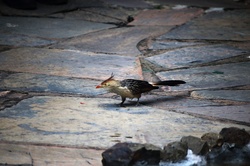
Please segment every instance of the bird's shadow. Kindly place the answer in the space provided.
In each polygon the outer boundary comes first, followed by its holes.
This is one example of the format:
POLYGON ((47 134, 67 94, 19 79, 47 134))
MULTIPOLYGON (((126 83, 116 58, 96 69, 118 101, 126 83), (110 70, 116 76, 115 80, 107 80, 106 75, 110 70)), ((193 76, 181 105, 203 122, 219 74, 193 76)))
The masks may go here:
POLYGON ((122 107, 118 99, 116 103, 100 103, 102 104, 98 105, 106 110, 110 111, 123 112, 127 112, 135 114, 146 114, 150 112, 150 110, 152 110, 151 106, 152 106, 158 103, 161 104, 167 102, 171 102, 183 99, 184 98, 188 96, 183 94, 181 95, 169 96, 165 96, 146 98, 142 97, 137 106, 137 100, 126 100, 122 107))

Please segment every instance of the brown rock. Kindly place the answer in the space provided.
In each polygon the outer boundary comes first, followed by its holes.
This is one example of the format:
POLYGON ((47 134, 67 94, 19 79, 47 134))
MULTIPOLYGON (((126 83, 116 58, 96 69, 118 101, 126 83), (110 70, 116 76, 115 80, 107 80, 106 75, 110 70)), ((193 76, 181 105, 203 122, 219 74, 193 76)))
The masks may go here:
POLYGON ((185 136, 187 137, 182 137, 181 140, 181 142, 186 143, 188 147, 188 149, 191 149, 192 150, 194 154, 199 155, 204 155, 209 151, 209 147, 207 143, 207 142, 201 140, 200 138, 192 136, 185 136))
POLYGON ((129 148, 127 143, 119 143, 115 145, 108 149, 102 153, 102 158, 103 156, 102 162, 103 166, 115 166, 119 165, 124 166, 128 165, 131 159, 132 153, 131 149, 129 148))
POLYGON ((216 146, 221 146, 221 136, 217 133, 209 132, 211 133, 205 133, 205 134, 201 136, 201 140, 206 141, 210 149, 216 146))
POLYGON ((182 160, 185 159, 185 158, 187 154, 188 148, 186 144, 181 142, 173 142, 171 143, 170 143, 166 146, 164 146, 164 149, 161 154, 161 159, 162 161, 171 162, 177 162, 182 160))
POLYGON ((236 147, 242 147, 246 145, 250 142, 250 135, 249 133, 244 130, 246 129, 240 129, 235 127, 231 127, 229 128, 223 128, 220 132, 219 134, 223 137, 223 141, 227 143, 234 144, 235 144, 236 147))
POLYGON ((102 160, 103 166, 124 166, 133 165, 141 163, 153 165, 158 165, 160 161, 160 156, 161 148, 155 146, 150 144, 129 143, 117 143, 117 144, 103 152, 102 155, 103 159, 102 160))

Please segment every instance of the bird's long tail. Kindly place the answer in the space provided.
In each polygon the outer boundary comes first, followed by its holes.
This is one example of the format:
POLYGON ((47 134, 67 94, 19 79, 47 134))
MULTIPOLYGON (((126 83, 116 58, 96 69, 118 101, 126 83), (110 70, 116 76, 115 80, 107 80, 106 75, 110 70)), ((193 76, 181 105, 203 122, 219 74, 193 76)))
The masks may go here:
POLYGON ((160 81, 156 83, 153 83, 153 85, 157 85, 156 86, 158 85, 169 86, 177 86, 181 84, 185 84, 187 82, 180 80, 170 80, 166 81, 160 81))

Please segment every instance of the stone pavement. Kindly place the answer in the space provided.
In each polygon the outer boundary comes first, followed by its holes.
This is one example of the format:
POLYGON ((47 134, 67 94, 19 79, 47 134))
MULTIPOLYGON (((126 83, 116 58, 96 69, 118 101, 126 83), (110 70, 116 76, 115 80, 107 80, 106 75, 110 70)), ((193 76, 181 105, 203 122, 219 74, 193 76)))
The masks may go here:
POLYGON ((38 3, 38 9, 30 11, 20 10, 10 8, 0 1, 0 158, 0 164, 21 165, 101 165, 101 153, 107 148, 118 142, 127 142, 148 143, 162 146, 172 141, 178 140, 183 136, 191 135, 200 137, 205 132, 218 132, 224 127, 236 127, 250 129, 250 1, 221 0, 213 1, 180 0, 176 1, 152 0, 148 1, 140 0, 127 1, 99 0, 84 1, 78 0, 69 0, 68 5, 51 6, 38 3), (112 72, 117 79, 133 78, 149 80, 160 79, 179 79, 186 80, 187 84, 169 89, 164 88, 149 93, 141 98, 141 105, 136 108, 134 100, 125 102, 126 107, 119 107, 120 97, 95 88, 101 81, 109 77, 112 72))

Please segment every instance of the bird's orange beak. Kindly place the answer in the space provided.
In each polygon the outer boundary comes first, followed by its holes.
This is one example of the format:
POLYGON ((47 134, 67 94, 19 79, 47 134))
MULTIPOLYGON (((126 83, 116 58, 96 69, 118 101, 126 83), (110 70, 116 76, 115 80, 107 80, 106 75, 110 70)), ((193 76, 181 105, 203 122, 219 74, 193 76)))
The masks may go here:
POLYGON ((96 88, 102 88, 102 86, 101 85, 97 85, 96 88))

